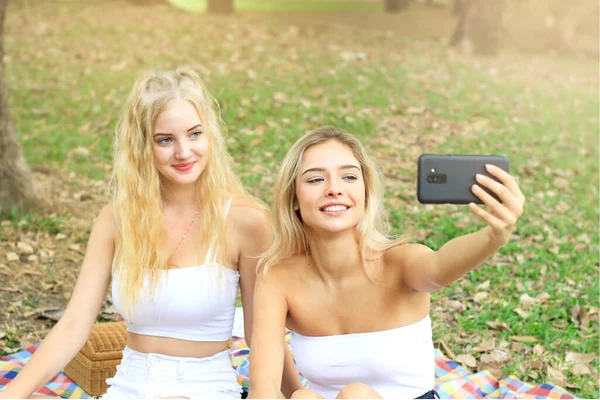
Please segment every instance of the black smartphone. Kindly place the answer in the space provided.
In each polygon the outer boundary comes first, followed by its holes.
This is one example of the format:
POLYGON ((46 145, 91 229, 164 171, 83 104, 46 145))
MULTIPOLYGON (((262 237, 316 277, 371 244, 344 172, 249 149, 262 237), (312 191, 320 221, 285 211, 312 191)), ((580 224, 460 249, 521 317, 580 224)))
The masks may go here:
MULTIPOLYGON (((473 194, 471 188, 476 182, 475 178, 476 174, 486 175, 497 181, 485 168, 485 164, 491 164, 509 172, 509 161, 505 156, 499 155, 445 155, 423 154, 418 159, 417 199, 420 203, 429 204, 440 204, 444 203, 455 204, 467 204, 473 202, 479 204, 484 203, 473 194)), ((481 185, 479 185, 491 195, 499 200, 497 196, 481 185)))

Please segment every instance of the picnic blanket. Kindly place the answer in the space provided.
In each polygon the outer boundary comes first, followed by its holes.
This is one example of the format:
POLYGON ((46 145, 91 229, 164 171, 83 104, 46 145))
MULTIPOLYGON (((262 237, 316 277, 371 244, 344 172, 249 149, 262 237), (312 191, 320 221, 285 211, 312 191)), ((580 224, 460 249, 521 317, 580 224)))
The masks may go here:
MULTIPOLYGON (((563 389, 549 384, 531 385, 521 381, 512 376, 498 379, 486 370, 472 374, 459 364, 445 357, 437 348, 435 352, 436 368, 435 374, 436 378, 435 390, 439 393, 441 398, 461 398, 468 399, 491 398, 497 399, 512 398, 538 398, 571 399, 576 398, 563 389)), ((60 373, 36 393, 73 399, 78 398, 91 398, 80 387, 63 373, 60 373)), ((39 342, 25 350, 0 358, 0 391, 9 381, 14 378, 38 347, 39 342)), ((234 337, 232 345, 232 364, 238 372, 238 381, 247 392, 250 383, 249 374, 249 350, 243 338, 234 337)))

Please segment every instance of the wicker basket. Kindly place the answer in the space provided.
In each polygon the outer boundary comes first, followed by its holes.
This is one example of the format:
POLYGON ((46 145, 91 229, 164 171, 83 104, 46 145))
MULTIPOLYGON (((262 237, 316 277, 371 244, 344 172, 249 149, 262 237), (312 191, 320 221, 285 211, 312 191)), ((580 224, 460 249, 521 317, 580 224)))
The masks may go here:
POLYGON ((126 345, 127 329, 125 322, 112 322, 108 323, 95 323, 89 337, 86 343, 78 353, 64 369, 64 373, 82 388, 86 392, 92 396, 99 396, 106 393, 107 388, 106 379, 114 376, 116 372, 116 366, 120 363, 122 356, 122 351, 126 345))

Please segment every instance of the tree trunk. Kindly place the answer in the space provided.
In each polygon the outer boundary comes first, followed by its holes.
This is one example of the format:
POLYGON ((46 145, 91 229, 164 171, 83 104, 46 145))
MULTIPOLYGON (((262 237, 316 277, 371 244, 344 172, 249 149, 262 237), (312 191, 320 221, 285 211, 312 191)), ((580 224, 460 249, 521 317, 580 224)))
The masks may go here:
POLYGON ((233 0, 208 0, 207 8, 207 12, 210 13, 231 14, 234 10, 233 0))
POLYGON ((385 0, 385 11, 388 12, 392 13, 402 11, 408 8, 408 6, 411 0, 385 0))
POLYGON ((459 19, 457 25, 450 41, 450 46, 461 45, 465 51, 472 51, 477 54, 488 55, 495 55, 498 51, 502 29, 502 16, 504 8, 503 0, 460 0, 457 8, 459 19))
POLYGON ((35 190, 31 171, 24 158, 13 126, 10 120, 6 87, 4 79, 4 66, 3 62, 4 56, 4 25, 6 13, 6 4, 8 0, 0 0, 0 212, 5 212, 14 207, 32 208, 38 204, 38 199, 35 190))

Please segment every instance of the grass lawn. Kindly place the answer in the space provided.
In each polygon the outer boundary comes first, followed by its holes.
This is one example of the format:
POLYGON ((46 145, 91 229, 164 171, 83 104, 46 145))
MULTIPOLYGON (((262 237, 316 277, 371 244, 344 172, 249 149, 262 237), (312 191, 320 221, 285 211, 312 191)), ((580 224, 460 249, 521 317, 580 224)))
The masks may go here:
MULTIPOLYGON (((592 362, 587 373, 569 363, 574 354, 597 354, 599 345, 598 170, 598 61, 551 54, 522 55, 507 50, 495 58, 466 57, 448 49, 440 35, 447 38, 452 21, 448 11, 435 9, 427 22, 410 17, 430 12, 418 7, 409 14, 394 16, 384 15, 378 2, 362 2, 354 14, 268 13, 262 11, 295 11, 294 5, 284 9, 286 2, 238 0, 234 16, 210 16, 163 5, 141 7, 122 2, 66 2, 9 8, 5 29, 6 69, 11 115, 29 164, 71 174, 72 185, 87 179, 106 186, 110 174, 114 123, 134 79, 140 71, 190 65, 200 70, 221 106, 229 132, 227 140, 241 177, 252 193, 270 203, 275 172, 287 149, 304 132, 329 123, 359 136, 379 163, 386 177, 387 201, 398 234, 409 226, 416 228, 415 240, 436 248, 452 237, 482 228, 465 207, 420 205, 416 200, 416 159, 420 153, 506 154, 529 202, 511 243, 464 279, 432 295, 432 313, 435 341, 453 356, 473 355, 481 366, 484 345, 509 353, 509 359, 495 365, 503 375, 512 374, 528 382, 563 382, 572 393, 587 398, 598 398, 598 357, 592 362), (425 30, 436 33, 422 38, 404 33, 425 30)), ((347 1, 305 2, 314 11, 351 9, 347 1)), ((84 247, 92 220, 73 234, 84 247)), ((59 216, 64 231, 74 230, 66 216, 59 216)), ((31 215, 30 220, 53 226, 47 218, 31 215)), ((30 222, 29 231, 47 229, 30 222)), ((192 0, 171 0, 184 7, 192 0)))

